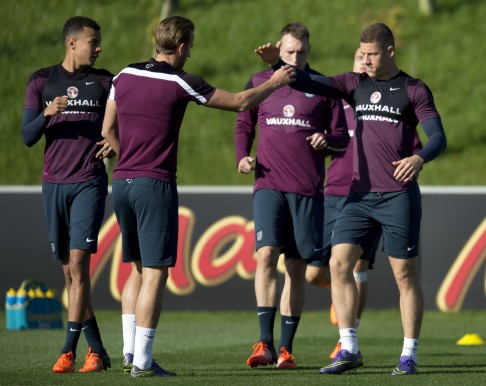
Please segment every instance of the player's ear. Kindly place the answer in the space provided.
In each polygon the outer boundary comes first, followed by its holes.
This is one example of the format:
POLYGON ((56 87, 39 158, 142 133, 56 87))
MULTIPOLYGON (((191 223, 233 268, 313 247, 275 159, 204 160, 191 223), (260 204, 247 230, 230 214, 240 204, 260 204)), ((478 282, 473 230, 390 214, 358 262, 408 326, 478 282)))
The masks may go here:
POLYGON ((395 53, 395 47, 393 46, 388 46, 387 49, 388 55, 389 53, 390 58, 393 58, 395 53))
POLYGON ((181 43, 177 48, 177 52, 178 56, 182 56, 184 54, 186 46, 186 43, 181 43))
POLYGON ((71 37, 67 39, 66 45, 68 49, 73 50, 75 49, 76 44, 76 40, 72 37, 71 37))

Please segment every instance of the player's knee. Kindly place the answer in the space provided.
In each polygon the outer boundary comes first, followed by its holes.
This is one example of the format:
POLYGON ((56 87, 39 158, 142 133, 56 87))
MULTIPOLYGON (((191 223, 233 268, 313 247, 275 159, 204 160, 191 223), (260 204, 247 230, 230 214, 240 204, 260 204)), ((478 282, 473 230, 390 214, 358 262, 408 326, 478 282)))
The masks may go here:
POLYGON ((257 254, 257 264, 261 266, 275 266, 278 260, 278 252, 276 248, 270 247, 262 247, 258 249, 257 254))
POLYGON ((330 288, 331 279, 329 269, 329 267, 319 267, 321 268, 313 267, 309 267, 306 271, 306 281, 310 284, 318 287, 325 288, 330 288))
POLYGON ((317 286, 319 286, 320 281, 319 279, 314 272, 310 273, 311 272, 306 272, 306 276, 305 277, 307 282, 312 285, 317 286))

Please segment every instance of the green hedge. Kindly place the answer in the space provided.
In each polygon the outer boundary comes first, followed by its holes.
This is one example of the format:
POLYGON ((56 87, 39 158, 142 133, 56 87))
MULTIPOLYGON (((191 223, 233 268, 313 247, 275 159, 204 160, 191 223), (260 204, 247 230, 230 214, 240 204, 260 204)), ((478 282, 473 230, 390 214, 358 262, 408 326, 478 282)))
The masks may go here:
MULTIPOLYGON (((424 80, 432 90, 448 136, 448 149, 439 159, 425 166, 420 178, 423 185, 486 185, 484 147, 486 143, 486 131, 483 126, 481 105, 486 98, 486 83, 482 78, 482 61, 486 56, 486 22, 486 3, 477 1, 439 0, 435 12, 430 18, 419 14, 417 0, 342 0, 336 1, 286 0, 179 0, 180 6, 176 13, 191 18, 196 24, 196 40, 186 70, 200 75, 216 87, 237 91, 242 89, 252 73, 262 70, 266 67, 253 52, 257 46, 268 41, 276 42, 281 27, 288 22, 301 21, 309 27, 311 34, 311 51, 310 62, 313 67, 329 75, 350 70, 354 51, 358 45, 360 31, 371 22, 384 21, 394 30, 398 46, 397 59, 403 70, 424 80)), ((3 0, 0 6, 0 46, 1 100, 0 129, 0 184, 40 184, 44 141, 29 149, 22 144, 20 133, 25 87, 29 75, 38 68, 51 65, 62 60, 64 52, 61 30, 64 20, 78 13, 94 18, 102 25, 103 51, 96 67, 104 67, 115 73, 129 63, 147 59, 153 52, 152 32, 159 19, 162 1, 148 0, 96 0, 74 1, 46 0, 36 2, 28 0, 3 0)), ((182 128, 179 155, 179 185, 252 185, 252 176, 239 175, 236 171, 233 142, 233 130, 237 114, 190 105, 182 128)))

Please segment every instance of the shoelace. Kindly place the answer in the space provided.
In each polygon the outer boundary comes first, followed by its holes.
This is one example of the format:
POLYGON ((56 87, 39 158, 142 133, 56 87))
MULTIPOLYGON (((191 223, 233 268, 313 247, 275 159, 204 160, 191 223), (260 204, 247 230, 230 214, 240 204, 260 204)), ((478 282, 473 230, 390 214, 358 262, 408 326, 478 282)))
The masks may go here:
POLYGON ((283 351, 281 355, 282 355, 285 360, 292 360, 293 362, 294 358, 289 352, 285 350, 286 351, 283 351))
POLYGON ((65 367, 69 367, 71 364, 73 360, 72 356, 67 355, 69 354, 65 354, 61 356, 62 360, 62 366, 65 367))
POLYGON ((265 344, 262 342, 260 342, 253 345, 253 349, 255 354, 265 350, 265 344))
POLYGON ((407 359, 407 360, 401 363, 402 368, 406 369, 407 371, 413 369, 415 366, 415 362, 411 359, 407 359))
POLYGON ((335 358, 336 361, 342 360, 340 359, 343 358, 345 355, 341 349, 336 355, 335 358))
POLYGON ((99 356, 91 352, 85 358, 87 364, 95 366, 93 365, 96 365, 98 368, 100 360, 98 360, 99 356))

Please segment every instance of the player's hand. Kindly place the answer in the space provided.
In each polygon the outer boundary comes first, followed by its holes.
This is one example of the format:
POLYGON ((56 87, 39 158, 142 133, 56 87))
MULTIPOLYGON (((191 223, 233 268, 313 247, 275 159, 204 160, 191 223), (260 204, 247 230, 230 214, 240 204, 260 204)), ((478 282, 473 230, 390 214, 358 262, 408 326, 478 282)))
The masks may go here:
POLYGON ((115 152, 109 144, 106 139, 103 139, 103 140, 96 143, 97 145, 101 146, 101 149, 97 152, 96 157, 97 158, 101 159, 114 157, 116 153, 115 152))
POLYGON ((399 161, 395 161, 391 163, 396 167, 394 172, 394 176, 397 181, 404 182, 408 182, 418 177, 418 174, 421 169, 424 162, 422 158, 417 155, 413 155, 413 156, 405 158, 399 161))
POLYGON ((268 43, 262 46, 259 46, 255 51, 255 52, 262 60, 263 61, 272 66, 273 65, 277 64, 280 58, 280 47, 281 43, 279 40, 275 46, 272 45, 272 43, 268 43))
POLYGON ((295 81, 295 77, 297 73, 295 69, 291 66, 289 65, 285 65, 273 73, 271 79, 275 84, 277 88, 287 85, 295 81))
POLYGON ((238 172, 244 174, 248 174, 255 169, 254 165, 253 164, 255 160, 256 159, 250 156, 246 156, 241 159, 238 164, 238 172))
POLYGON ((68 96, 64 95, 63 96, 59 96, 55 97, 53 101, 51 103, 44 111, 44 115, 47 119, 48 118, 63 112, 66 110, 68 102, 68 96))
POLYGON ((327 142, 324 133, 314 133, 312 136, 306 137, 306 139, 312 147, 316 150, 322 150, 327 147, 327 142))

